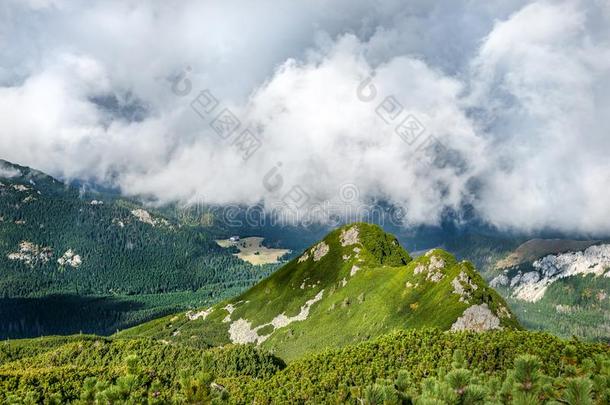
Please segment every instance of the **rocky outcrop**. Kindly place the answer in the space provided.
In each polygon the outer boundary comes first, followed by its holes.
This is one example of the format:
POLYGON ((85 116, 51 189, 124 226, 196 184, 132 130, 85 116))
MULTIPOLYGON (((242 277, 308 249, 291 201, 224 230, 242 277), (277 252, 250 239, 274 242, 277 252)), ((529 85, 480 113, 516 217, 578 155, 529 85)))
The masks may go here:
POLYGON ((429 258, 429 262, 427 265, 422 263, 418 264, 414 270, 414 274, 426 274, 426 280, 433 282, 438 282, 443 279, 444 275, 443 270, 445 266, 445 262, 442 258, 438 256, 433 254, 433 250, 425 254, 429 258))
POLYGON ((199 319, 204 319, 204 320, 213 312, 213 308, 208 308, 208 309, 200 311, 200 312, 193 313, 192 311, 188 311, 186 314, 187 318, 192 321, 199 319))
POLYGON ((147 211, 143 209, 137 209, 130 212, 139 221, 143 223, 148 224, 154 227, 159 226, 165 226, 169 227, 170 223, 166 220, 161 218, 162 219, 155 218, 147 211))
POLYGON ((82 260, 81 256, 77 254, 71 249, 67 250, 62 257, 57 260, 58 264, 63 267, 65 266, 69 266, 74 268, 78 268, 82 264, 82 260))
POLYGON ((474 305, 466 309, 461 317, 457 319, 450 329, 453 331, 462 331, 466 330, 479 332, 496 329, 500 329, 500 320, 489 308, 486 303, 479 305, 474 305))
POLYGON ((341 233, 340 238, 342 247, 353 245, 359 243, 359 231, 357 227, 356 226, 352 226, 352 227, 346 230, 344 229, 341 233))
POLYGON ((302 263, 307 261, 311 256, 314 262, 318 262, 329 252, 330 248, 323 240, 317 244, 307 251, 304 252, 298 259, 298 263, 302 263))
POLYGON ((320 260, 328 253, 330 248, 329 247, 325 242, 319 242, 312 250, 313 261, 316 262, 320 260))
POLYGON ((19 192, 26 192, 32 190, 30 187, 24 185, 18 184, 16 184, 12 186, 14 190, 18 191, 19 192))
POLYGON ((460 296, 459 301, 462 302, 467 302, 472 296, 471 291, 477 290, 478 287, 467 274, 462 270, 457 277, 452 280, 453 293, 460 296))
POLYGON ((270 337, 273 332, 266 335, 259 335, 259 331, 268 326, 272 326, 274 331, 287 326, 294 322, 303 321, 308 318, 311 307, 316 303, 323 299, 324 290, 321 290, 315 297, 309 300, 300 308, 300 312, 296 316, 290 317, 283 313, 275 317, 271 322, 263 324, 253 328, 250 321, 241 318, 236 321, 232 322, 229 328, 229 333, 232 343, 237 344, 245 344, 252 343, 261 344, 270 337))
POLYGON ((48 263, 54 253, 50 247, 43 247, 28 241, 22 241, 19 245, 19 252, 11 253, 7 255, 8 259, 14 261, 19 261, 32 268, 35 264, 43 263, 42 264, 48 263))
POLYGON ((232 342, 236 344, 247 344, 254 343, 259 344, 265 341, 270 335, 261 336, 258 334, 258 330, 262 329, 263 325, 256 328, 252 328, 252 323, 242 318, 232 322, 229 328, 229 335, 232 342))

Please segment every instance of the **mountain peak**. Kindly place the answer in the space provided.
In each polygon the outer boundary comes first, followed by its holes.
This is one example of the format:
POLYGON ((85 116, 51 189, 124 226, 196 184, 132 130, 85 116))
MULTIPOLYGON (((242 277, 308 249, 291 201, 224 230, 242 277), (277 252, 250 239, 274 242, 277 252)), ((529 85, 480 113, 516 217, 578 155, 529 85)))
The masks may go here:
MULTIPOLYGON (((357 222, 340 227, 329 234, 322 240, 309 248, 297 259, 297 263, 311 266, 319 262, 340 262, 353 261, 359 265, 376 266, 404 266, 412 260, 408 253, 401 247, 396 237, 387 233, 377 225, 357 222)), ((322 266, 327 263, 318 263, 322 266)))
MULTIPOLYGON (((186 339, 190 343, 199 341, 211 345, 223 345, 229 343, 262 345, 288 359, 326 347, 336 347, 365 340, 397 328, 437 327, 446 330, 483 330, 518 327, 518 323, 501 298, 489 287, 468 262, 459 262, 447 252, 435 249, 413 260, 393 235, 385 233, 379 226, 363 223, 353 223, 336 229, 272 275, 236 298, 202 310, 171 318, 160 329, 144 327, 146 334, 166 339, 186 339)), ((126 335, 139 333, 135 331, 126 331, 126 335)))

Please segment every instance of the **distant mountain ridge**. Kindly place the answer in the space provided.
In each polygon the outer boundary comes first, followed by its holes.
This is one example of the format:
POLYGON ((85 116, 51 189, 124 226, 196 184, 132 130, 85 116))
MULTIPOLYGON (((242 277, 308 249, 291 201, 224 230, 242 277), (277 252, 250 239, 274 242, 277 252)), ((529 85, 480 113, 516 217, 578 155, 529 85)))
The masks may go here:
POLYGON ((498 290, 507 300, 524 325, 530 329, 550 331, 564 337, 574 336, 590 340, 610 341, 610 244, 604 241, 540 240, 530 240, 495 264, 494 269, 489 273, 494 275, 489 284, 498 290))
POLYGON ((517 266, 512 266, 505 270, 491 281, 491 286, 509 288, 512 292, 514 297, 525 301, 536 302, 543 298, 546 290, 550 285, 559 280, 580 275, 591 275, 598 277, 610 278, 610 245, 606 244, 590 246, 581 251, 568 252, 557 254, 551 254, 532 260, 531 265, 517 266))
POLYGON ((515 266, 527 262, 531 262, 542 257, 549 255, 582 250, 601 242, 597 240, 582 240, 556 239, 531 239, 521 245, 513 252, 505 258, 496 263, 496 269, 503 269, 515 266))

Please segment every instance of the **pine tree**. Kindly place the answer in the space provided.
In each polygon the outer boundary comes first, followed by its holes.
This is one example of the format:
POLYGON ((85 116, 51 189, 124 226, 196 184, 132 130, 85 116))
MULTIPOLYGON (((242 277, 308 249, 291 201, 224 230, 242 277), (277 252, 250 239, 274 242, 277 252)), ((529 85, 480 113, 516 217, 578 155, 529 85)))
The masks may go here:
POLYGON ((593 401, 591 398, 591 383, 588 379, 582 378, 574 378, 568 380, 562 399, 559 402, 570 405, 593 405, 593 401))
POLYGON ((539 374, 540 361, 536 356, 526 355, 521 355, 515 361, 514 377, 516 385, 515 387, 517 391, 527 394, 535 394, 539 388, 540 372, 539 374))

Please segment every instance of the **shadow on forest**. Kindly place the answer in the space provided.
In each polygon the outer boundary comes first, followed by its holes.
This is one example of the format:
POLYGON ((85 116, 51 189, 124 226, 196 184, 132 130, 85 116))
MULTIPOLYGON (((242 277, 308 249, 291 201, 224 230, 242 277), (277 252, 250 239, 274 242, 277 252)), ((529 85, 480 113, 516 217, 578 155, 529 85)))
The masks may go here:
POLYGON ((144 303, 123 298, 92 296, 62 295, 50 295, 45 297, 33 298, 0 298, 0 339, 37 337, 45 335, 62 335, 82 333, 92 333, 104 335, 112 334, 118 329, 122 329, 159 315, 159 310, 147 309, 144 303))

